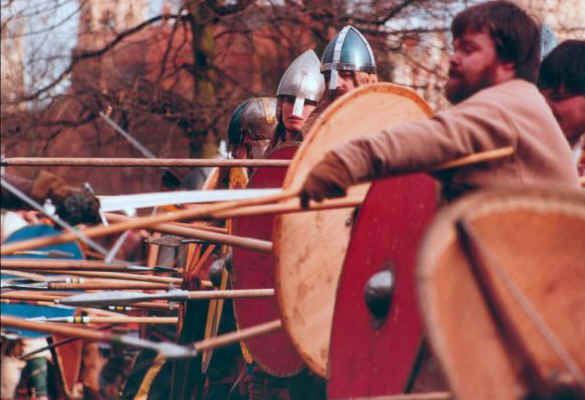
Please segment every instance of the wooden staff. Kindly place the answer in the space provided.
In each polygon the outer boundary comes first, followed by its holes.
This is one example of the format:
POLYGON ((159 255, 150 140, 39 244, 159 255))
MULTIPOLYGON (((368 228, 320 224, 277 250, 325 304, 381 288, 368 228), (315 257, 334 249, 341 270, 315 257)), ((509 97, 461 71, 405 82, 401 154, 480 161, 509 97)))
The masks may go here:
MULTIPOLYGON (((105 278, 123 280, 133 280, 145 282, 159 283, 179 285, 184 281, 180 278, 176 278, 150 275, 144 275, 112 272, 90 271, 58 270, 38 268, 33 271, 61 275, 82 276, 84 277, 105 278)), ((212 287, 211 282, 207 281, 202 281, 203 286, 212 287)), ((9 267, 8 271, 12 272, 9 267)))
POLYGON ((194 343, 194 348, 198 351, 208 350, 226 346, 235 343, 258 336, 272 332, 281 328, 283 323, 279 320, 275 320, 269 322, 246 328, 233 332, 221 335, 194 343))
POLYGON ((360 206, 363 201, 363 196, 348 197, 335 199, 328 199, 319 203, 313 202, 306 209, 301 207, 299 201, 290 201, 283 203, 267 205, 252 206, 223 211, 213 214, 213 218, 233 218, 251 216, 292 213, 325 210, 329 210, 341 208, 350 208, 360 206))
POLYGON ((29 300, 34 301, 40 301, 49 302, 55 305, 54 300, 59 299, 65 296, 69 296, 70 293, 43 292, 38 291, 15 291, 11 292, 4 292, 1 296, 2 300, 21 300, 25 301, 29 300))
POLYGON ((110 324, 178 324, 178 317, 160 317, 152 316, 148 317, 126 316, 70 316, 72 317, 51 318, 46 321, 51 322, 77 324, 89 324, 94 323, 99 324, 103 323, 110 324))
MULTIPOLYGON (((195 222, 188 223, 174 222, 170 222, 169 224, 180 226, 188 228, 193 228, 212 231, 212 232, 223 233, 228 233, 228 232, 227 228, 219 226, 210 225, 209 223, 195 222)), ((110 215, 109 213, 105 213, 106 218, 110 215)))
POLYGON ((145 349, 153 350, 169 359, 195 357, 197 354, 197 350, 167 342, 161 343, 156 343, 126 335, 117 335, 107 332, 100 332, 99 330, 74 327, 56 323, 40 323, 2 315, 0 321, 3 327, 11 327, 41 332, 64 335, 65 336, 77 336, 86 340, 106 342, 119 343, 145 349))
POLYGON ((146 159, 140 158, 88 158, 66 157, 14 157, 2 159, 1 166, 57 166, 80 167, 185 167, 189 168, 198 167, 263 167, 286 168, 290 165, 290 160, 262 159, 203 159, 169 158, 146 159))
MULTIPOLYGON (((26 272, 18 270, 11 270, 7 269, 10 271, 7 275, 13 275, 21 278, 34 280, 37 281, 46 281, 51 279, 41 274, 29 272, 26 272)), ((0 264, 0 270, 5 270, 4 266, 1 261, 0 264)))
MULTIPOLYGON (((57 305, 55 301, 67 296, 70 296, 70 293, 59 293, 47 292, 43 293, 32 291, 16 291, 14 292, 2 293, 1 298, 2 301, 8 300, 9 301, 35 301, 48 303, 47 305, 57 305)), ((178 304, 160 301, 142 301, 131 304, 133 308, 137 308, 151 310, 174 310, 178 308, 178 304)), ((125 311, 123 306, 119 307, 115 306, 110 308, 118 310, 125 311)))
POLYGON ((172 272, 177 273, 176 269, 164 267, 149 267, 134 265, 126 263, 113 263, 109 264, 102 261, 76 260, 63 260, 43 259, 3 258, 0 263, 2 269, 33 270, 37 269, 50 270, 90 270, 114 272, 155 272, 160 269, 163 272, 172 272))
POLYGON ((77 283, 75 282, 70 283, 66 282, 48 282, 44 283, 47 290, 162 290, 169 289, 169 285, 162 283, 143 282, 135 281, 123 281, 107 279, 103 279, 89 280, 77 283))
MULTIPOLYGON (((209 205, 196 208, 177 211, 150 216, 134 218, 118 223, 107 226, 101 225, 79 230, 85 235, 90 238, 104 236, 133 229, 137 229, 149 227, 162 223, 180 220, 187 220, 197 218, 211 218, 213 212, 221 211, 239 207, 271 203, 287 199, 298 195, 299 190, 292 191, 284 191, 278 194, 258 198, 227 202, 209 205)), ((62 234, 49 237, 45 237, 12 243, 3 245, 0 254, 5 255, 20 251, 69 242, 77 239, 76 235, 70 232, 66 232, 62 234)))
MULTIPOLYGON (((272 242, 253 238, 239 236, 228 234, 209 231, 196 228, 186 227, 186 224, 180 225, 168 223, 151 226, 151 229, 161 232, 190 238, 194 238, 216 243, 225 244, 268 254, 272 252, 272 242)), ((118 214, 107 213, 106 216, 111 221, 119 223, 132 220, 131 218, 118 214)))
MULTIPOLYGON (((132 229, 137 229, 149 227, 168 222, 182 220, 186 220, 198 218, 213 218, 214 214, 225 211, 243 207, 275 203, 297 197, 300 193, 300 188, 292 188, 277 194, 258 198, 226 202, 151 216, 136 218, 107 226, 97 226, 84 229, 80 231, 90 238, 108 235, 132 229)), ((0 254, 5 255, 19 251, 28 250, 40 247, 64 243, 76 240, 77 236, 69 231, 60 235, 22 241, 5 245, 1 249, 0 254)), ((505 157, 514 153, 512 146, 487 152, 478 153, 445 163, 431 169, 431 171, 443 170, 505 157)))

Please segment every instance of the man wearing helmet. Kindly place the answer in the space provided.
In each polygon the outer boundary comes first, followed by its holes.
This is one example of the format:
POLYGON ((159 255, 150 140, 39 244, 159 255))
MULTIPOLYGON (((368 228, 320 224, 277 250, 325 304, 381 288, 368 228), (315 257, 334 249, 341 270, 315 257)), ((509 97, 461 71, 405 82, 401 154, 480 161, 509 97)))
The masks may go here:
POLYGON ((360 31, 351 25, 347 25, 329 42, 324 51, 321 59, 320 70, 325 80, 327 88, 325 96, 312 113, 304 125, 303 132, 307 133, 316 119, 335 99, 361 86, 378 82, 374 55, 370 45, 360 31))
POLYGON ((280 143, 290 141, 302 141, 302 134, 305 123, 317 106, 322 97, 325 90, 325 81, 320 72, 320 61, 313 50, 307 50, 295 59, 287 69, 280 80, 277 90, 277 96, 278 102, 277 106, 278 124, 270 149, 274 148, 280 143))
POLYGON ((378 81, 377 76, 375 58, 371 47, 366 38, 362 35, 360 31, 351 25, 346 25, 326 47, 323 53, 321 61, 321 70, 327 82, 328 98, 331 101, 352 90, 360 86, 378 81))

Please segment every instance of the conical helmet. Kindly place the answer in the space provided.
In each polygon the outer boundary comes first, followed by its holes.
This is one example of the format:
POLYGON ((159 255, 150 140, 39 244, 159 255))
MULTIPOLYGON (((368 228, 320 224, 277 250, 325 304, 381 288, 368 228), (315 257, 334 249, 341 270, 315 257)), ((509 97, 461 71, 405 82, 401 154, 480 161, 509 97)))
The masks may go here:
POLYGON ((370 45, 367 40, 357 28, 347 24, 327 46, 324 51, 321 61, 321 72, 330 71, 329 89, 334 90, 337 86, 338 71, 361 71, 372 74, 376 74, 376 67, 374 55, 370 45))
POLYGON ((320 71, 320 61, 314 50, 307 50, 299 56, 292 62, 283 75, 279 83, 277 91, 277 96, 291 96, 295 97, 292 115, 298 116, 302 116, 305 99, 316 102, 320 101, 325 90, 325 81, 320 71))
POLYGON ((228 146, 230 150, 241 144, 246 136, 255 141, 271 141, 277 124, 276 111, 276 98, 272 97, 257 97, 248 99, 238 105, 232 114, 228 127, 228 146))

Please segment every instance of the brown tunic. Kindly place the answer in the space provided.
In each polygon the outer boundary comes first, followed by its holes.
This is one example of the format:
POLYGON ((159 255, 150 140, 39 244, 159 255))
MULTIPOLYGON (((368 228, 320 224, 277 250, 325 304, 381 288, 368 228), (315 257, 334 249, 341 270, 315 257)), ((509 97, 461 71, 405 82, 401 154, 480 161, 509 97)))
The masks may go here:
POLYGON ((515 149, 514 155, 507 158, 459 168, 438 176, 450 190, 458 191, 476 187, 517 184, 551 184, 579 187, 575 165, 571 162, 571 149, 545 100, 534 85, 522 80, 512 80, 482 90, 463 102, 446 111, 439 113, 432 118, 398 125, 369 137, 354 140, 338 147, 333 151, 345 164, 355 182, 387 176, 399 172, 426 170, 441 163, 474 153, 510 146, 515 149))

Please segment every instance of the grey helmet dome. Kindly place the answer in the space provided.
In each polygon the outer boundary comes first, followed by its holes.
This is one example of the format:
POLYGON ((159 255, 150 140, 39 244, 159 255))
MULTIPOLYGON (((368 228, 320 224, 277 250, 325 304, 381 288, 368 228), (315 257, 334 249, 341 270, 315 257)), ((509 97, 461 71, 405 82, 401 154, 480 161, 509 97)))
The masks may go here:
POLYGON ((295 98, 292 115, 298 116, 302 116, 305 99, 316 102, 320 101, 325 90, 325 81, 323 76, 320 71, 320 61, 316 53, 312 50, 307 50, 296 58, 289 66, 283 75, 279 83, 277 90, 277 96, 291 96, 295 98))
POLYGON ((328 89, 334 90, 337 86, 338 71, 360 71, 373 74, 376 74, 376 66, 373 52, 369 43, 359 30, 349 24, 340 31, 332 41, 328 44, 323 53, 321 61, 321 72, 331 71, 328 89))
POLYGON ((256 97, 247 99, 238 105, 232 113, 228 127, 228 148, 232 149, 242 143, 245 136, 249 136, 253 140, 272 140, 277 123, 276 112, 276 106, 277 100, 273 97, 256 97))

